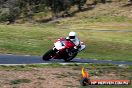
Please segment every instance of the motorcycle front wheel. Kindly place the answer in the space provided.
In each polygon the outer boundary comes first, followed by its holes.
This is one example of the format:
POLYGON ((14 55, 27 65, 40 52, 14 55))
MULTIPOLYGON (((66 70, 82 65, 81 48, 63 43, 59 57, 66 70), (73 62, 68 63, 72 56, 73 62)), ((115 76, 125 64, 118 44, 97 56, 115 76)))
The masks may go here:
POLYGON ((54 53, 54 51, 55 50, 51 49, 47 51, 42 57, 43 60, 47 60, 51 59, 54 53))

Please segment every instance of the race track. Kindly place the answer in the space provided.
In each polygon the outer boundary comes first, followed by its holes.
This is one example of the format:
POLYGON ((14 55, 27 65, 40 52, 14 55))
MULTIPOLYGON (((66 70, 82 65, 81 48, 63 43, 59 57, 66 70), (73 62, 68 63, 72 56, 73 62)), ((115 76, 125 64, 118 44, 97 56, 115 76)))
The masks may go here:
POLYGON ((41 57, 42 56, 37 56, 23 55, 18 55, 4 54, 0 54, 0 65, 16 65, 31 64, 40 64, 38 63, 44 64, 51 63, 55 62, 63 64, 74 63, 94 63, 99 64, 103 63, 108 64, 119 64, 117 65, 121 64, 132 65, 132 62, 122 61, 118 61, 104 60, 89 59, 85 59, 75 58, 70 62, 64 62, 64 60, 57 60, 43 61, 41 57))

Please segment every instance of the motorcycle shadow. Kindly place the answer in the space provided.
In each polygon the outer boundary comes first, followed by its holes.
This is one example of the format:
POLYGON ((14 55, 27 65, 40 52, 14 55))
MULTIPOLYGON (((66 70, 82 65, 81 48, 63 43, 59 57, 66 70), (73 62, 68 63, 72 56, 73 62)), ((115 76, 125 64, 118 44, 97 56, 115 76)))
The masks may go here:
POLYGON ((75 58, 72 60, 67 62, 62 59, 54 59, 46 60, 43 62, 52 63, 84 63, 81 59, 75 58))

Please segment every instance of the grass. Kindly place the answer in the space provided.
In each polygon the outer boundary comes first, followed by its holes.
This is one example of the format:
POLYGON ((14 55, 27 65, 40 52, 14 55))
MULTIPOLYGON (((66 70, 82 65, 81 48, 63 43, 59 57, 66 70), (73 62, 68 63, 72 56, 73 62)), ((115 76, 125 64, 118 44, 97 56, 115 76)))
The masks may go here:
MULTIPOLYGON (((83 30, 82 28, 74 27, 74 29, 69 29, 70 26, 76 25, 77 24, 69 25, 63 24, 59 23, 61 24, 49 24, 31 25, 0 25, 0 53, 5 53, 22 54, 41 55, 49 49, 53 47, 52 46, 55 40, 60 37, 66 37, 69 31, 76 31, 78 34, 80 38, 86 45, 86 50, 85 50, 79 54, 78 53, 78 57, 85 58, 92 58, 110 60, 108 59, 115 60, 121 60, 132 61, 132 51, 131 53, 132 47, 132 33, 130 32, 110 32, 94 31, 95 29, 88 30, 88 29, 83 30)), ((86 24, 85 27, 86 29, 86 24)))
POLYGON ((14 79, 16 80, 12 80, 10 81, 10 85, 18 84, 25 83, 30 83, 32 81, 28 79, 14 79))
MULTIPOLYGON (((35 68, 47 68, 45 67, 51 68, 49 67, 53 68, 64 67, 62 68, 72 67, 74 71, 75 70, 81 70, 81 67, 83 67, 90 70, 91 68, 93 71, 93 72, 90 72, 94 74, 94 68, 95 69, 106 69, 110 68, 115 69, 122 68, 120 69, 124 69, 128 70, 126 69, 131 70, 132 68, 131 64, 130 66, 125 65, 123 66, 108 64, 76 64, 76 63, 64 65, 57 63, 52 63, 50 64, 34 64, 24 65, 20 65, 8 66, 0 65, 0 70, 7 70, 8 71, 9 70, 16 71, 14 70, 19 71, 27 71, 25 70, 29 71, 27 70, 33 70, 35 68)), ((69 72, 68 74, 70 74, 69 72)))
POLYGON ((12 71, 26 71, 33 70, 31 69, 33 68, 22 65, 18 66, 7 66, 1 65, 0 68, 0 72, 1 70, 12 71))
POLYGON ((29 71, 35 69, 33 68, 38 68, 51 67, 53 68, 60 67, 60 66, 63 67, 63 65, 57 63, 54 63, 50 64, 45 64, 47 65, 43 64, 38 64, 24 65, 20 65, 16 66, 18 65, 10 66, 0 65, 0 70, 13 71, 29 71))
MULTIPOLYGON (((24 54, 37 55, 43 55, 48 49, 52 48, 54 41, 59 38, 62 37, 66 37, 70 31, 74 31, 78 33, 78 35, 82 41, 86 44, 86 48, 83 52, 79 53, 77 57, 104 60, 115 60, 132 61, 132 32, 128 32, 128 31, 132 31, 132 20, 129 14, 131 14, 130 9, 132 7, 122 7, 127 4, 129 3, 121 1, 120 3, 115 2, 103 4, 97 4, 96 7, 91 10, 87 10, 82 12, 75 13, 73 17, 68 17, 64 19, 59 19, 59 21, 55 23, 49 24, 51 23, 43 24, 26 24, 18 25, 20 24, 10 25, 6 25, 0 24, 0 53, 24 54)), ((39 19, 43 20, 43 17, 47 17, 51 16, 51 12, 49 16, 44 13, 36 13, 34 19, 38 20, 39 19)))

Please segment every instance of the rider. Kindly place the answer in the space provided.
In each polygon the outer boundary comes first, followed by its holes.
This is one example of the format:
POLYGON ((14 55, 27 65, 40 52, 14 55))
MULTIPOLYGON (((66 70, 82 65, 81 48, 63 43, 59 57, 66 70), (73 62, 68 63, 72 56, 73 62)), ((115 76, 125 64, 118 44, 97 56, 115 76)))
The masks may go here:
MULTIPOLYGON (((72 32, 74 31, 70 32, 69 33, 68 37, 64 38, 68 41, 69 41, 73 42, 75 46, 74 45, 75 52, 77 50, 78 51, 79 50, 80 51, 82 47, 81 48, 81 43, 78 37, 77 36, 76 32, 72 32)), ((54 50, 57 51, 60 49, 63 49, 65 46, 58 42, 57 42, 53 44, 55 45, 55 46, 54 50)), ((59 38, 57 41, 60 40, 59 38)))
POLYGON ((74 31, 70 32, 69 33, 68 37, 66 37, 66 40, 68 40, 72 41, 75 45, 74 49, 75 48, 76 49, 80 49, 81 48, 81 44, 79 38, 77 36, 76 32, 72 32, 74 31))

